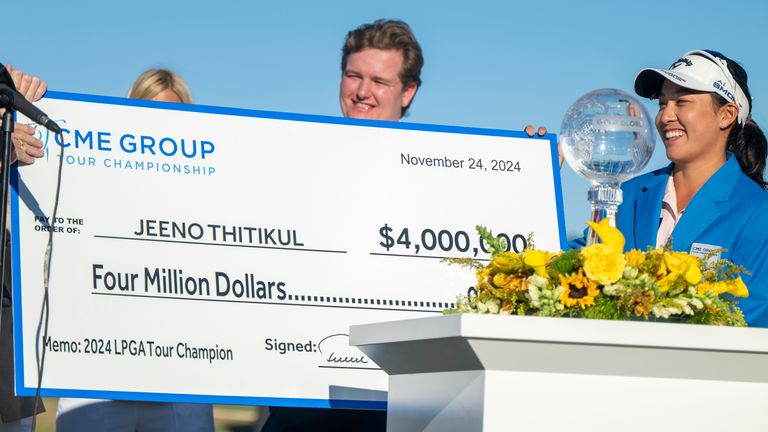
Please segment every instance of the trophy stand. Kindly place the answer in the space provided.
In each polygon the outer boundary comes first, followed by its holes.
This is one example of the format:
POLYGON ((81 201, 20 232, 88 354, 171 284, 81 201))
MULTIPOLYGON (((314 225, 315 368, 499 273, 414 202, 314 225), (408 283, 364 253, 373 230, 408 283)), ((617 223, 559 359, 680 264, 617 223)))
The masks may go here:
MULTIPOLYGON (((598 223, 602 220, 608 218, 610 226, 616 227, 616 217, 619 204, 622 202, 622 191, 618 184, 596 184, 589 189, 588 194, 588 199, 591 203, 590 222, 598 223)), ((587 245, 591 245, 599 242, 597 234, 590 226, 587 233, 587 245)))

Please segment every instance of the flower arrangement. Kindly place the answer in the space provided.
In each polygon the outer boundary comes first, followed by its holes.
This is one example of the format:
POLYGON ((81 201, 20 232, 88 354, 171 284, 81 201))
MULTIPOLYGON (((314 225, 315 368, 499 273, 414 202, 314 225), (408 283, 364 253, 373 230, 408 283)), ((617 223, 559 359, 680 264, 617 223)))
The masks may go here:
POLYGON ((476 271, 477 283, 473 295, 458 297, 456 308, 444 313, 460 313, 464 312, 545 316, 553 317, 564 316, 604 319, 650 319, 719 325, 746 326, 742 313, 734 303, 733 297, 748 297, 748 291, 740 276, 745 269, 726 260, 714 259, 713 255, 702 258, 683 252, 674 252, 666 248, 650 248, 646 251, 634 250, 624 253, 624 236, 605 219, 598 224, 589 222, 602 242, 565 252, 552 253, 533 249, 533 242, 529 240, 529 248, 519 253, 505 251, 507 246, 482 227, 478 227, 481 236, 490 246, 491 258, 487 266, 471 259, 455 259, 449 261, 473 267, 476 271))

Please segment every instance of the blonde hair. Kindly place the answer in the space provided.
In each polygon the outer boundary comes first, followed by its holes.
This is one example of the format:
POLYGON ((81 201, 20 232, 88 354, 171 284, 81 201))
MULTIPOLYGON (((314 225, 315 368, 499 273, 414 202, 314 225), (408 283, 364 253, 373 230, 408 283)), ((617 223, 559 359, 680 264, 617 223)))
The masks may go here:
POLYGON ((164 69, 149 69, 141 74, 136 80, 129 91, 128 98, 150 100, 155 97, 164 90, 170 90, 174 92, 182 103, 191 103, 192 99, 191 94, 184 80, 177 74, 172 71, 164 69))

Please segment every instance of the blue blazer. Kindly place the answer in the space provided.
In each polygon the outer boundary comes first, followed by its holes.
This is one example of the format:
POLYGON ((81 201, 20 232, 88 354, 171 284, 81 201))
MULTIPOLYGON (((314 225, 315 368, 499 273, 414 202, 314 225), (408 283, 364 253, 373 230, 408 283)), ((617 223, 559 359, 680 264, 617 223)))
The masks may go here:
MULTIPOLYGON (((725 248, 720 256, 744 267, 752 274, 742 276, 749 290, 749 298, 738 300, 748 325, 758 327, 768 327, 768 193, 743 173, 735 157, 729 154, 728 160, 703 186, 692 199, 672 233, 672 250, 688 252, 716 247, 725 248)), ((622 185, 623 201, 618 210, 617 226, 625 236, 626 241, 625 250, 634 249, 646 250, 648 246, 655 246, 665 188, 672 169, 671 164, 666 167, 629 180, 622 185)))

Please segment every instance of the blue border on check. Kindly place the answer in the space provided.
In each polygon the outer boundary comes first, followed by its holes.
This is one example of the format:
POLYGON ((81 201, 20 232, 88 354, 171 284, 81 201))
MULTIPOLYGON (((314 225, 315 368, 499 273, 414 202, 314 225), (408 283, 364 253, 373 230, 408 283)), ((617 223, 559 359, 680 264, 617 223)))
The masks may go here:
MULTIPOLYGON (((439 132, 457 134, 536 139, 549 142, 554 180, 560 246, 564 251, 567 247, 561 181, 556 138, 555 134, 547 134, 541 137, 530 137, 522 131, 384 121, 351 119, 347 118, 212 106, 161 102, 64 92, 48 91, 45 98, 94 103, 151 108, 225 115, 317 123, 335 124, 394 129, 439 132)), ((181 402, 247 405, 386 410, 387 401, 259 397, 132 392, 41 388, 40 396, 109 399, 166 402, 181 402)), ((19 247, 12 247, 13 297, 14 323, 14 335, 16 392, 20 396, 34 396, 37 388, 24 386, 24 362, 21 344, 23 340, 22 327, 20 276, 21 272, 19 247)), ((14 164, 11 170, 11 219, 17 222, 19 215, 19 198, 18 194, 19 180, 18 167, 14 164)), ((18 224, 13 224, 11 236, 13 245, 20 245, 18 224)))

